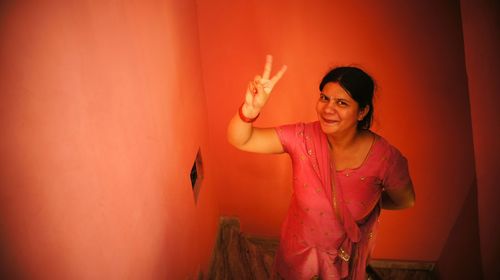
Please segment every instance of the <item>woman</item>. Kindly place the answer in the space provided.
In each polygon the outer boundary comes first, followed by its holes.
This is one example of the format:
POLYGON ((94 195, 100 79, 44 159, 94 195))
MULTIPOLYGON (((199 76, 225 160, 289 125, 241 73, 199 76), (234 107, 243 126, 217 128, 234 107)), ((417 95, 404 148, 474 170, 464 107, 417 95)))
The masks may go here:
POLYGON ((285 65, 274 77, 270 77, 272 62, 272 56, 267 56, 264 73, 249 83, 244 102, 228 126, 228 141, 240 150, 259 153, 288 153, 292 158, 294 189, 288 212, 282 227, 280 246, 276 255, 275 268, 280 277, 287 279, 366 279, 365 268, 373 246, 380 209, 401 209, 413 206, 415 197, 406 159, 400 152, 383 138, 369 130, 372 121, 374 82, 366 73, 356 67, 340 67, 332 70, 324 76, 319 86, 320 92, 316 107, 318 121, 310 123, 300 123, 272 128, 259 128, 252 125, 266 103, 273 88, 286 71, 285 65))

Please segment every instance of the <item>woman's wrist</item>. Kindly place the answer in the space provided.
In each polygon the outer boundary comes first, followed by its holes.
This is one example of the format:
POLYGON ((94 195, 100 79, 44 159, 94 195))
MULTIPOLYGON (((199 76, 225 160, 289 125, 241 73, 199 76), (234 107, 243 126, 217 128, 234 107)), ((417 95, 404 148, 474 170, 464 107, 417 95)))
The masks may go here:
POLYGON ((255 111, 250 109, 244 102, 239 108, 238 113, 240 118, 243 122, 250 123, 254 122, 259 116, 260 114, 260 112, 255 112, 255 111))

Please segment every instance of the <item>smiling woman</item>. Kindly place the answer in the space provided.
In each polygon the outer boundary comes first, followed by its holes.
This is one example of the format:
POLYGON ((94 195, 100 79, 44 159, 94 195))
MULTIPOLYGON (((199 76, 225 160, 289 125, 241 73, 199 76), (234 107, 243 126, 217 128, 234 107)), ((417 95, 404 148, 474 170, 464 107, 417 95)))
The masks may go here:
POLYGON ((373 248, 381 208, 400 209, 413 206, 415 197, 406 159, 397 149, 380 136, 369 130, 373 114, 373 100, 374 82, 362 69, 351 67, 341 67, 333 69, 322 80, 316 108, 319 121, 308 123, 300 123, 269 128, 257 128, 252 125, 266 103, 273 88, 287 69, 283 67, 274 77, 270 77, 272 57, 268 56, 263 74, 249 83, 244 102, 228 126, 228 141, 240 150, 259 153, 288 153, 292 159, 294 177, 293 188, 294 192, 288 213, 282 226, 280 246, 276 255, 275 263, 276 277, 289 279, 366 279, 366 265, 373 248))
MULTIPOLYGON (((325 75, 319 87, 320 91, 320 100, 327 104, 331 96, 335 97, 335 102, 340 108, 351 109, 350 111, 357 114, 357 127, 361 129, 369 129, 371 125, 374 110, 373 105, 374 82, 370 76, 360 69, 355 67, 337 67, 325 75), (337 95, 328 95, 327 91, 332 91, 331 93, 337 95)), ((317 110, 319 114, 322 107, 318 102, 317 110)), ((344 112, 349 110, 340 110, 344 112)))

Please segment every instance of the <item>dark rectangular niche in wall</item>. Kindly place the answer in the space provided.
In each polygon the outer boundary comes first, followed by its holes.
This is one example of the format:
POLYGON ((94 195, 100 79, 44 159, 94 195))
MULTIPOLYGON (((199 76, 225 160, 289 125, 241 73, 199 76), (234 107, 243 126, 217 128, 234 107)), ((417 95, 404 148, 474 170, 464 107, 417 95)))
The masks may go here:
POLYGON ((198 149, 196 157, 192 166, 190 176, 192 189, 194 197, 195 203, 197 202, 198 196, 203 178, 203 165, 202 160, 201 153, 200 149, 198 149))

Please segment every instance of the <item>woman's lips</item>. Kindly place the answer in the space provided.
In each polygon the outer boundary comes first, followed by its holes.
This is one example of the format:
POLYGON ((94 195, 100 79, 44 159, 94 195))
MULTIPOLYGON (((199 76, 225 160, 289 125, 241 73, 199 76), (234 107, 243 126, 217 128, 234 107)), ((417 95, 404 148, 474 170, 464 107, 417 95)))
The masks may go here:
POLYGON ((338 120, 334 120, 326 119, 324 117, 322 118, 325 123, 330 124, 335 124, 339 122, 338 120))

